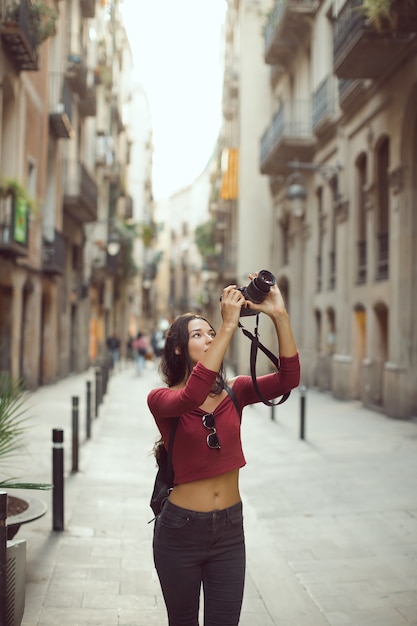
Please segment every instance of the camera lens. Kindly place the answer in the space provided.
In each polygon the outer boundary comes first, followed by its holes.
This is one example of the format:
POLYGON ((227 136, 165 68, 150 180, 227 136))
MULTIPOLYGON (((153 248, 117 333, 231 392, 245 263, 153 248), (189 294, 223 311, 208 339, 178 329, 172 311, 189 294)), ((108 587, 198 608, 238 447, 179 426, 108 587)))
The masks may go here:
POLYGON ((274 275, 270 272, 266 270, 261 270, 259 273, 258 277, 254 279, 258 287, 258 282, 265 283, 268 287, 269 288, 265 291, 269 291, 270 287, 274 285, 275 283, 275 279, 274 275))
POLYGON ((260 304, 264 299, 269 292, 271 287, 275 284, 275 279, 274 275, 270 272, 266 270, 261 270, 258 275, 251 282, 246 288, 246 292, 245 297, 256 304, 260 304))

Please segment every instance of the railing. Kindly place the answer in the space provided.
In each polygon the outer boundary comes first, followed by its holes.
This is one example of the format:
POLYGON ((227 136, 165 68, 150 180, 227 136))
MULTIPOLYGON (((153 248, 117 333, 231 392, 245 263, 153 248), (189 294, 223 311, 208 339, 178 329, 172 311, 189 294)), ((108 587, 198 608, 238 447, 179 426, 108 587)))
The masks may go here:
POLYGON ((265 49, 269 48, 274 38, 275 32, 281 20, 286 8, 290 10, 302 7, 309 9, 313 8, 317 4, 316 0, 277 0, 265 26, 264 31, 264 37, 265 49))
MULTIPOLYGON (((36 50, 38 46, 38 40, 31 27, 31 13, 33 10, 28 0, 21 0, 18 7, 18 26, 20 30, 24 33, 27 40, 33 50, 36 50)), ((13 5, 15 3, 11 2, 9 6, 13 5)))
POLYGON ((349 42, 355 38, 358 33, 366 27, 366 17, 362 10, 363 0, 347 0, 347 1, 336 18, 333 29, 333 48, 334 60, 340 55, 341 50, 345 49, 349 42))
POLYGON ((63 72, 50 72, 49 87, 49 111, 52 113, 66 113, 67 116, 70 122, 72 121, 72 103, 71 92, 65 79, 63 72))
POLYGON ((42 252, 43 256, 43 267, 44 271, 52 273, 63 273, 65 269, 65 260, 66 244, 64 235, 56 230, 55 229, 53 239, 49 240, 44 237, 43 242, 43 248, 42 252))
POLYGON ((313 94, 312 105, 312 122, 313 128, 319 125, 322 120, 328 115, 334 115, 336 111, 336 98, 334 92, 334 81, 333 76, 329 75, 322 82, 313 94))
POLYGON ((377 279, 382 280, 388 278, 389 272, 389 237, 388 233, 383 233, 378 235, 378 246, 377 269, 377 279))
POLYGON ((287 107, 283 103, 274 116, 272 122, 263 135, 261 139, 261 160, 266 159, 273 149, 281 140, 284 136, 289 137, 310 137, 312 133, 311 100, 296 100, 287 107), (290 110, 290 114, 285 112, 290 110))
POLYGON ((317 292, 321 292, 322 288, 322 259, 321 255, 319 256, 318 256, 316 260, 317 266, 317 282, 316 284, 317 292))
POLYGON ((89 173, 86 167, 81 163, 75 160, 69 160, 65 162, 64 173, 64 183, 65 195, 72 197, 80 197, 84 203, 96 206, 97 202, 97 185, 95 181, 89 173))
POLYGON ((357 244, 357 283, 362 284, 366 282, 367 276, 367 241, 359 241, 357 244))
POLYGON ((329 257, 329 289, 331 290, 335 288, 336 284, 336 257, 335 252, 330 252, 329 257))

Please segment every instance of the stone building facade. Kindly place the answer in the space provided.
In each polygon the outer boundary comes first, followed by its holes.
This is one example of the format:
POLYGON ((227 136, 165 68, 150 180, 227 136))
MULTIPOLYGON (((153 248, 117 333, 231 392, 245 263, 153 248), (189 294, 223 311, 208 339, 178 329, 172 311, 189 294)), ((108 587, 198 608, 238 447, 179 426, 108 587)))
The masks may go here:
POLYGON ((105 337, 114 330, 126 336, 131 313, 129 291, 134 272, 130 251, 136 231, 125 227, 132 214, 133 199, 129 193, 129 151, 133 140, 129 134, 128 120, 131 56, 117 1, 99 0, 71 0, 39 2, 0 0, 0 370, 22 379, 28 388, 51 382, 70 373, 84 370, 105 354, 105 337))
MULTIPOLYGON (((406 418, 417 414, 417 245, 417 11, 411 6, 405 16, 400 8, 394 20, 379 31, 358 8, 358 2, 326 0, 278 1, 229 0, 226 24, 226 56, 225 77, 233 70, 234 100, 230 108, 230 86, 225 79, 223 132, 233 136, 233 146, 239 150, 239 179, 234 218, 237 235, 235 278, 239 285, 253 269, 271 269, 286 298, 302 360, 302 383, 333 393, 337 398, 356 399, 392 417, 406 418)), ((248 365, 244 340, 239 346, 237 361, 241 372, 248 365)), ((264 320, 264 342, 273 341, 273 334, 264 320)), ((224 279, 221 274, 213 292, 218 292, 224 279)))

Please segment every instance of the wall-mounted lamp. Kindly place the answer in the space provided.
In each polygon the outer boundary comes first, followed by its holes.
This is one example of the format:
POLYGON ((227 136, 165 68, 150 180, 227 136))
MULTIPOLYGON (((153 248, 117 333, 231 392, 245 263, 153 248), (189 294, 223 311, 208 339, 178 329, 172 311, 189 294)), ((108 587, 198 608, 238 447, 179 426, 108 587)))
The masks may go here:
POLYGON ((319 172, 331 187, 333 194, 334 200, 338 200, 337 176, 342 168, 340 165, 332 165, 305 163, 297 161, 287 162, 287 166, 296 170, 287 178, 287 189, 286 196, 290 202, 291 207, 291 211, 295 217, 299 218, 303 217, 305 208, 305 201, 307 197, 307 193, 302 181, 302 177, 299 170, 306 170, 314 172, 319 172))
POLYGON ((110 256, 115 256, 119 253, 121 245, 120 244, 120 236, 117 232, 113 231, 111 232, 110 232, 107 244, 107 251, 110 256))
POLYGON ((301 182, 302 178, 299 172, 295 172, 288 177, 287 184, 287 191, 286 196, 290 202, 292 215, 293 214, 295 218, 300 218, 304 216, 305 201, 307 197, 307 193, 305 188, 301 182))

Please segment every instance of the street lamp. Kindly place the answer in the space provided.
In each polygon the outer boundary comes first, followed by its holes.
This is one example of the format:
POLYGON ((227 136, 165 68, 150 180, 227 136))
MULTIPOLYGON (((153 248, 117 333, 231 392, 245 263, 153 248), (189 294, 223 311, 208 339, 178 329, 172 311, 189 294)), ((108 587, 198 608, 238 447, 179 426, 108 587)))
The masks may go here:
POLYGON ((334 165, 305 163, 297 161, 287 162, 287 166, 295 170, 287 179, 287 191, 286 196, 290 202, 293 215, 298 218, 303 217, 305 201, 307 197, 307 192, 302 182, 302 177, 299 170, 306 170, 314 172, 319 172, 327 183, 331 186, 335 202, 339 197, 337 186, 337 175, 342 170, 342 165, 334 165))
POLYGON ((119 253, 121 245, 120 244, 120 236, 116 231, 112 230, 109 235, 108 241, 107 244, 107 253, 111 256, 115 256, 119 253))
POLYGON ((287 191, 286 196, 290 202, 291 208, 293 214, 296 218, 300 218, 304 216, 304 211, 305 201, 307 197, 307 193, 305 188, 301 182, 301 176, 299 172, 294 172, 296 173, 291 174, 287 181, 287 191))

